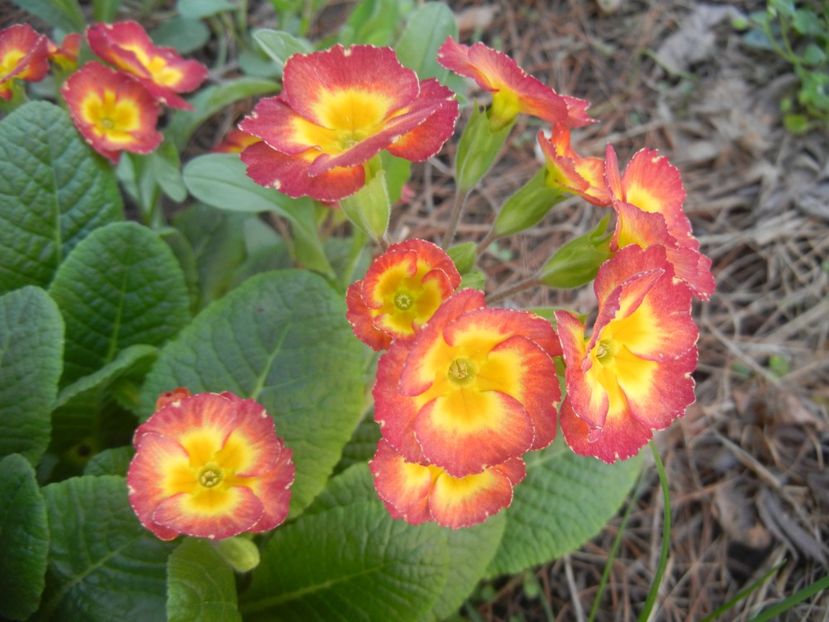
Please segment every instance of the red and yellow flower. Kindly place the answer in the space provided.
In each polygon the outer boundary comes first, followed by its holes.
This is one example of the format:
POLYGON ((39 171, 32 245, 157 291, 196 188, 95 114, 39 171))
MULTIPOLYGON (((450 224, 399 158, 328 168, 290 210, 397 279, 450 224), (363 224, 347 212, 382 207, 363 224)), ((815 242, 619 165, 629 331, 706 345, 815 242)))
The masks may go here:
POLYGON ((47 38, 39 34, 27 24, 15 24, 0 31, 0 99, 9 100, 12 96, 12 85, 15 80, 21 80, 35 82, 43 79, 48 71, 48 55, 47 38))
POLYGON ((579 156, 571 146, 570 129, 562 125, 555 125, 549 138, 541 131, 538 135, 538 142, 545 157, 547 174, 546 181, 549 186, 582 196, 587 201, 598 206, 609 206, 611 201, 605 178, 605 164, 603 158, 579 156))
POLYGON ((556 434, 556 405, 561 395, 552 358, 561 352, 557 336, 548 322, 527 312, 486 308, 483 294, 475 290, 462 290, 444 302, 426 326, 410 341, 395 341, 379 361, 374 391, 375 417, 387 442, 408 461, 438 466, 454 477, 464 477, 521 456, 527 451, 546 447, 556 434))
POLYGON ((651 438, 653 430, 665 428, 694 401, 694 382, 691 375, 696 366, 698 330, 691 316, 692 293, 685 285, 674 280, 674 272, 663 247, 653 246, 643 250, 634 244, 621 250, 600 268, 594 286, 599 303, 598 315, 590 337, 585 337, 585 325, 573 314, 563 311, 555 313, 566 365, 567 395, 561 409, 561 426, 567 443, 577 454, 594 456, 608 463, 633 456, 651 438))
POLYGON ((617 222, 611 246, 617 250, 633 244, 645 249, 654 245, 662 245, 677 278, 687 284, 697 297, 707 301, 715 290, 715 282, 711 270, 711 260, 699 251, 699 241, 693 237, 691 225, 683 210, 685 194, 679 171, 663 156, 653 149, 643 149, 637 152, 628 164, 622 176, 619 171, 618 160, 612 147, 608 146, 605 159, 607 180, 613 207, 617 214, 617 222))
POLYGON ((60 46, 47 39, 48 53, 49 59, 56 63, 65 70, 71 70, 77 67, 79 53, 82 41, 82 36, 78 33, 69 33, 64 38, 60 46))
POLYGON ((461 277, 452 260, 442 249, 431 243, 417 238, 392 245, 372 262, 364 278, 355 282, 348 288, 346 299, 348 309, 347 316, 357 337, 375 350, 387 349, 394 339, 406 340, 413 338, 418 329, 427 323, 441 305, 459 286, 461 277))
POLYGON ((127 475, 130 504, 142 524, 162 540, 170 540, 182 534, 213 539, 224 539, 245 532, 263 532, 273 529, 284 521, 288 512, 291 488, 295 473, 291 452, 275 433, 273 420, 259 403, 250 399, 243 399, 230 393, 208 393, 189 395, 189 391, 178 391, 160 398, 155 413, 137 429, 133 441, 136 451, 127 475))
POLYGON ((260 138, 237 129, 233 129, 228 132, 220 143, 212 149, 213 152, 224 153, 240 153, 250 146, 259 142, 260 138))
POLYGON ((112 70, 96 62, 91 62, 70 76, 62 87, 61 92, 68 105, 73 122, 83 137, 94 149, 114 163, 118 161, 121 151, 145 154, 154 150, 164 137, 155 130, 159 112, 155 101, 139 82, 124 74, 112 70))
POLYGON ((480 472, 462 477, 454 477, 438 466, 409 462, 385 441, 381 439, 376 453, 370 464, 377 492, 392 517, 414 524, 432 521, 446 527, 457 529, 477 524, 510 505, 513 497, 513 488, 522 481, 526 473, 524 461, 520 458, 513 458, 502 464, 492 466, 480 472))
POLYGON ((263 142, 247 148, 242 154, 250 177, 260 185, 273 187, 292 197, 307 195, 322 201, 335 201, 352 194, 364 185, 366 178, 365 163, 382 150, 412 161, 422 161, 434 155, 452 134, 459 108, 451 91, 434 79, 419 81, 416 74, 399 63, 392 49, 362 45, 347 47, 337 45, 325 51, 290 57, 284 67, 282 93, 277 97, 262 99, 251 114, 240 123, 239 129, 261 138, 263 142))
POLYGON ((520 112, 543 119, 552 124, 559 124, 569 127, 580 127, 594 122, 586 112, 589 105, 587 101, 568 96, 563 96, 528 74, 510 57, 481 43, 476 43, 471 46, 462 45, 449 36, 438 51, 437 59, 440 64, 459 75, 473 79, 482 88, 493 94, 490 117, 496 129, 508 125, 520 112))
POLYGON ((198 88, 207 76, 207 68, 196 60, 183 60, 173 48, 156 46, 141 25, 133 21, 123 21, 114 24, 102 23, 95 24, 89 27, 86 34, 91 49, 100 58, 136 78, 149 92, 155 99, 173 108, 189 110, 193 107, 177 94, 190 92, 198 88))

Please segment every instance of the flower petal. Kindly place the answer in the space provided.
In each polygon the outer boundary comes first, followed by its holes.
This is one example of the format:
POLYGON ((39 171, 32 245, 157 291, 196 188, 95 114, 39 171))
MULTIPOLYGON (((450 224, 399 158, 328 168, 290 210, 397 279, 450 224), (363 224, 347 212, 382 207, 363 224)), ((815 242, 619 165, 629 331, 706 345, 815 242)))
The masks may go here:
POLYGON ((264 511, 263 504, 249 488, 242 486, 206 489, 195 494, 182 493, 165 499, 158 505, 152 515, 152 522, 187 535, 212 539, 223 539, 232 537, 250 529, 260 520, 264 511))
POLYGON ((249 530, 258 533, 272 530, 283 522, 288 517, 291 495, 291 488, 295 479, 295 467, 292 460, 292 453, 290 449, 284 446, 280 450, 278 460, 272 467, 271 471, 260 475, 249 485, 251 489, 263 504, 263 513, 259 520, 249 530))
POLYGON ((435 473, 440 471, 435 467, 425 466, 405 460, 403 456, 396 452, 390 444, 381 439, 378 444, 376 453, 369 464, 378 495, 393 517, 402 519, 411 524, 419 524, 431 520, 428 506, 428 498, 432 490, 435 473))
POLYGON ((609 464, 635 456, 638 452, 652 437, 652 431, 636 420, 617 413, 609 414, 602 429, 594 429, 577 416, 569 402, 569 398, 565 398, 560 414, 562 431, 569 447, 578 455, 595 457, 609 464))
POLYGON ((458 103, 450 89, 441 85, 435 78, 422 81, 419 99, 440 101, 444 103, 424 122, 392 142, 388 149, 391 154, 411 161, 422 162, 435 155, 452 135, 458 118, 459 110, 458 103))

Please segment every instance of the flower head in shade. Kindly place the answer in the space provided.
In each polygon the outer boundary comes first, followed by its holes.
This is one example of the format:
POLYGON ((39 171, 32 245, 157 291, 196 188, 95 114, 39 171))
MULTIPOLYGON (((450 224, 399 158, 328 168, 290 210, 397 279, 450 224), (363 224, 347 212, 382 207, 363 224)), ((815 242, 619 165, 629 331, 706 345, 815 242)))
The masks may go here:
POLYGON ((241 153, 250 177, 260 185, 273 187, 294 198, 305 195, 324 201, 335 201, 353 194, 365 184, 366 176, 364 164, 381 150, 412 161, 423 161, 435 154, 452 134, 459 108, 451 91, 434 79, 419 81, 416 74, 399 63, 392 49, 362 45, 347 47, 336 45, 328 50, 290 57, 284 66, 282 91, 279 96, 260 100, 253 112, 240 123, 240 129, 261 138, 263 142, 250 147, 241 153))
POLYGON ((376 453, 370 464, 377 492, 392 517, 414 524, 432 521, 446 527, 457 529, 477 524, 510 505, 513 497, 513 488, 522 481, 526 473, 524 461, 520 458, 512 458, 504 463, 486 468, 482 472, 461 477, 453 477, 440 467, 409 462, 399 454, 385 441, 381 439, 376 453))
POLYGON ((205 393, 193 395, 181 389, 163 395, 154 414, 136 430, 133 441, 136 451, 128 471, 129 501, 141 523, 162 540, 171 540, 180 534, 221 540, 245 532, 262 532, 271 530, 283 522, 288 512, 291 486, 295 475, 291 452, 275 433, 273 420, 259 403, 250 399, 243 399, 230 393, 205 393))
POLYGON ((438 51, 437 59, 440 64, 459 75, 473 79, 482 88, 493 94, 490 117, 495 127, 502 127, 510 123, 520 112, 540 118, 552 124, 560 124, 570 127, 578 127, 590 124, 594 121, 585 113, 590 103, 573 97, 563 96, 522 70, 512 58, 481 43, 476 43, 471 46, 461 45, 449 36, 438 51))
POLYGON ((596 157, 583 157, 576 153, 571 144, 570 129, 562 125, 555 125, 549 138, 541 131, 538 135, 538 143, 545 157, 547 174, 546 179, 547 185, 581 196, 590 203, 600 206, 608 206, 611 201, 604 173, 604 160, 596 157))
POLYGON ((50 60, 56 63, 65 70, 71 70, 77 67, 79 53, 82 41, 82 36, 78 33, 69 33, 64 38, 60 46, 47 39, 48 52, 48 56, 50 60))
POLYGON ((12 94, 11 84, 16 80, 21 80, 35 82, 43 79, 48 71, 48 41, 46 37, 39 34, 27 24, 15 24, 0 31, 0 99, 11 100, 12 94))
POLYGON ((621 250, 600 268, 594 287, 599 302, 598 315, 590 337, 585 337, 585 326, 573 315, 563 310, 555 313, 566 365, 567 396, 561 410, 561 425, 567 443, 577 454, 594 456, 608 463, 633 456, 651 438, 653 430, 665 428, 694 401, 694 382, 690 375, 696 367, 698 330, 690 314, 692 294, 685 285, 674 281, 673 269, 660 245, 643 250, 634 245, 621 250))
POLYGON ((653 149, 643 149, 637 152, 628 164, 622 176, 619 171, 618 162, 614 149, 608 145, 605 159, 607 180, 613 207, 617 214, 617 223, 612 242, 613 248, 618 249, 634 244, 642 248, 658 245, 665 247, 668 261, 672 264, 676 278, 686 283, 697 297, 708 300, 715 290, 715 283, 711 270, 711 260, 699 251, 700 243, 693 236, 690 222, 682 209, 685 193, 679 171, 663 156, 653 149))
POLYGON ((189 110, 193 107, 177 94, 190 92, 198 88, 207 76, 207 68, 196 60, 183 60, 173 48, 156 46, 141 25, 133 21, 124 21, 113 24, 97 23, 87 29, 87 37, 91 50, 102 59, 139 80, 155 99, 173 108, 189 110))
POLYGON ((258 143, 262 139, 237 129, 233 129, 228 132, 220 143, 212 149, 213 152, 224 153, 240 153, 249 146, 258 143))
POLYGON ((556 434, 556 407, 560 392, 552 357, 561 353, 558 339, 549 322, 526 312, 503 309, 485 308, 483 294, 475 290, 462 290, 447 300, 411 342, 395 341, 380 360, 374 389, 375 417, 387 442, 408 461, 436 465, 454 477, 463 477, 523 455, 526 451, 546 447, 556 434))
POLYGON ((145 154, 154 150, 164 138, 156 129, 158 114, 158 105, 139 82, 122 73, 114 71, 96 62, 91 62, 70 76, 62 87, 61 92, 68 105, 73 122, 85 140, 99 153, 116 163, 122 151, 145 154))
POLYGON ((427 323, 440 306, 459 286, 461 277, 452 260, 442 249, 431 243, 417 238, 392 245, 372 262, 364 279, 352 283, 347 292, 347 317, 357 337, 375 350, 386 349, 394 339, 411 339, 419 328, 427 323))

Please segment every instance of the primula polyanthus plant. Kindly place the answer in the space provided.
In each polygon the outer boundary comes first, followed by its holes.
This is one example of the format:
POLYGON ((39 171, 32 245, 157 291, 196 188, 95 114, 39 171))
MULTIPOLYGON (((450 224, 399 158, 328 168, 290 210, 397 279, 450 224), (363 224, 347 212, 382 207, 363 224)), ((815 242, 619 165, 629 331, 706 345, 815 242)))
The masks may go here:
POLYGON ((622 169, 610 144, 602 155, 580 153, 578 128, 594 123, 587 100, 559 91, 485 43, 461 44, 450 9, 430 1, 380 31, 364 2, 322 49, 302 32, 246 31, 217 4, 208 21, 217 36, 188 56, 164 44, 189 45, 202 29, 183 2, 173 26, 148 31, 136 21, 84 23, 69 1, 56 13, 55 41, 24 23, 0 31, 0 235, 0 572, 0 618, 16 620, 200 620, 207 608, 222 620, 341 619, 414 621, 451 618, 482 578, 524 571, 580 547, 618 510, 639 474, 641 448, 693 404, 698 332, 692 302, 711 298, 716 284, 684 210, 685 192, 678 169, 653 148, 641 148, 622 169), (531 229, 570 196, 584 199, 598 224, 553 252, 531 278, 505 289, 487 287, 486 267, 502 261, 492 244, 531 229), (541 147, 537 170, 510 198, 487 192, 488 202, 503 200, 491 222, 462 227, 465 207, 524 115, 541 147), (439 205, 418 237, 397 211, 423 187, 418 164, 428 160, 441 171, 454 169, 455 194, 429 191, 439 205), (580 301, 585 306, 521 308, 520 291, 590 287, 595 295, 554 298, 580 301), (455 241, 459 231, 482 234, 455 241))

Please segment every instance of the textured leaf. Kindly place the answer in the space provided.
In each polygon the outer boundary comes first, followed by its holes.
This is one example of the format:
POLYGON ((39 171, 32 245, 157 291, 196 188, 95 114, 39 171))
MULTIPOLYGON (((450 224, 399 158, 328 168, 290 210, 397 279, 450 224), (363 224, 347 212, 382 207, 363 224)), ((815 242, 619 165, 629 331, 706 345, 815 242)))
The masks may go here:
POLYGON ((292 55, 296 53, 307 53, 313 51, 313 47, 307 39, 300 38, 283 31, 268 29, 258 29, 253 32, 253 39, 258 45, 277 65, 280 74, 286 60, 292 55))
POLYGON ((240 608, 246 620, 340 620, 344 621, 373 620, 416 621, 437 598, 445 583, 448 570, 445 530, 433 525, 415 527, 391 518, 373 493, 368 468, 364 465, 349 470, 332 481, 332 487, 338 489, 296 521, 277 530, 262 550, 262 561, 254 572, 250 589, 241 596, 240 608))
POLYGON ((168 197, 177 202, 183 202, 187 197, 187 190, 182 179, 180 157, 178 150, 171 141, 165 140, 157 149, 147 156, 149 163, 149 169, 154 179, 168 197))
POLYGON ((0 616, 18 620, 27 619, 38 607, 43 589, 49 545, 49 533, 45 505, 35 478, 35 472, 27 460, 19 455, 10 455, 0 460, 0 578, 0 616))
POLYGON ((398 21, 401 3, 396 0, 361 0, 357 4, 343 27, 340 37, 341 42, 347 45, 358 43, 363 43, 381 46, 386 46, 392 43, 398 21))
POLYGON ((110 363, 121 350, 136 344, 159 345, 174 335, 189 320, 189 300, 183 274, 171 250, 150 230, 135 223, 115 223, 97 230, 79 245, 60 267, 50 290, 66 321, 66 341, 63 383, 68 384, 110 363))
POLYGON ((32 102, 18 109, 0 122, 0 293, 29 284, 45 286, 50 282, 56 269, 72 248, 95 228, 122 218, 122 204, 115 177, 109 165, 89 149, 77 133, 66 112, 47 102, 32 102))
POLYGON ((46 590, 43 597, 42 618, 52 620, 82 620, 86 622, 111 622, 115 620, 163 620, 165 615, 166 560, 174 545, 159 541, 141 526, 128 504, 126 483, 123 478, 115 476, 90 477, 86 475, 44 487, 51 537, 46 590))
POLYGON ((0 296, 0 457, 13 453, 21 453, 35 465, 48 445, 51 427, 50 414, 57 395, 58 381, 61 375, 64 331, 63 322, 56 305, 44 290, 30 286, 0 296))
POLYGON ((86 25, 84 17, 77 0, 12 0, 18 6, 55 27, 68 32, 83 31, 86 25))
POLYGON ((194 52, 206 44, 210 36, 210 31, 204 23, 196 19, 187 19, 179 16, 166 20, 160 25, 149 33, 156 45, 174 47, 180 54, 184 55, 194 52))
POLYGON ((635 481, 642 463, 638 457, 609 466, 595 459, 578 456, 569 451, 560 436, 550 448, 527 455, 527 478, 516 488, 513 503, 506 512, 507 524, 500 547, 487 572, 491 576, 516 572, 561 556, 579 547, 599 532, 618 510, 635 481))
POLYGON ((368 416, 363 419, 353 433, 352 437, 343 449, 341 458, 335 471, 340 472, 355 464, 368 462, 373 456, 376 451, 378 442, 381 436, 379 427, 372 416, 368 416))
POLYGON ((234 9, 234 5, 226 0, 178 0, 177 5, 177 11, 182 17, 192 19, 199 19, 211 16, 216 14, 234 9))
POLYGON ((186 386, 193 392, 228 391, 258 400, 275 419, 277 431, 292 449, 298 475, 293 488, 292 509, 294 513, 304 507, 323 487, 361 415, 364 397, 363 350, 346 321, 344 299, 319 276, 303 271, 286 270, 257 275, 203 311, 177 338, 163 349, 156 365, 148 377, 142 393, 142 413, 149 416, 158 394, 178 386, 186 386))
POLYGON ((134 454, 134 449, 130 446, 119 447, 107 449, 97 454, 88 462, 84 471, 84 475, 98 476, 99 475, 116 475, 125 477, 131 460, 134 454))
POLYGON ((421 79, 436 77, 443 80, 448 75, 448 71, 436 62, 437 51, 448 36, 458 37, 457 25, 451 9, 442 2, 427 2, 409 15, 406 26, 395 47, 398 57, 402 64, 416 71, 421 79))
POLYGON ((242 620, 236 606, 237 600, 234 576, 231 569, 210 543, 204 540, 187 538, 183 541, 170 556, 168 563, 167 604, 167 622, 235 622, 242 620))

